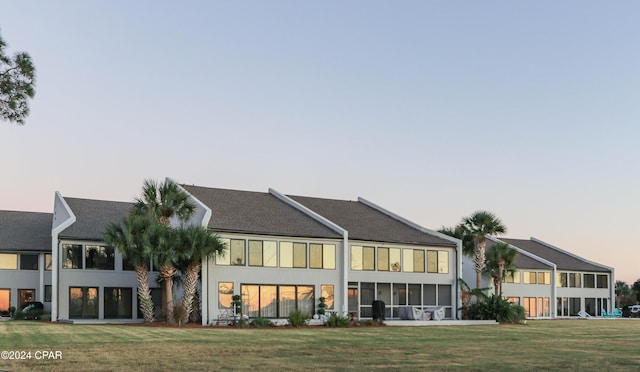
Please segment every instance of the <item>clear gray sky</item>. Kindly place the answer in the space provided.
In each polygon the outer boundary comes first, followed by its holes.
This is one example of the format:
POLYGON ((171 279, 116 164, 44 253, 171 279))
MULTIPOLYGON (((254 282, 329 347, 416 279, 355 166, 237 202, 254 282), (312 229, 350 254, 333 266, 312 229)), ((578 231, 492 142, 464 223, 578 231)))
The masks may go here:
POLYGON ((431 229, 454 225, 475 210, 486 209, 500 216, 509 229, 508 238, 528 238, 533 236, 594 261, 615 267, 618 279, 631 283, 640 277, 638 219, 640 180, 640 2, 634 1, 247 1, 40 1, 4 0, 0 5, 0 32, 11 52, 28 51, 36 63, 38 82, 31 114, 24 127, 0 121, 0 209, 51 212, 56 189, 66 196, 128 201, 137 196, 144 179, 170 177, 182 183, 265 192, 269 186, 288 194, 348 199, 361 196, 431 229))

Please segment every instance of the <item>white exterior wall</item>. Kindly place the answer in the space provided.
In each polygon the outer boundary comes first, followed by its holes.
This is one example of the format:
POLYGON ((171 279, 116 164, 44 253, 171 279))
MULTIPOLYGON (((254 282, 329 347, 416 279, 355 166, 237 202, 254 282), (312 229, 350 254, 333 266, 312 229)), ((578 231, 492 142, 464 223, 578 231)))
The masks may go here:
MULTIPOLYGON (((309 269, 309 255, 307 246, 307 268, 279 268, 279 243, 277 254, 278 267, 258 267, 248 266, 248 247, 245 245, 245 266, 215 265, 215 259, 208 259, 203 269, 206 273, 208 292, 207 290, 206 311, 208 315, 208 320, 203 319, 204 324, 215 324, 219 314, 224 310, 218 308, 218 282, 232 282, 234 286, 234 295, 241 295, 241 284, 291 285, 313 285, 315 290, 316 305, 321 293, 321 285, 334 285, 334 311, 340 311, 343 305, 340 294, 347 291, 342 285, 341 274, 341 269, 343 262, 343 245, 341 240, 321 239, 259 235, 231 234, 219 234, 219 238, 273 241, 330 244, 336 245, 336 269, 309 269)), ((205 306, 203 306, 203 318, 205 313, 205 306)))

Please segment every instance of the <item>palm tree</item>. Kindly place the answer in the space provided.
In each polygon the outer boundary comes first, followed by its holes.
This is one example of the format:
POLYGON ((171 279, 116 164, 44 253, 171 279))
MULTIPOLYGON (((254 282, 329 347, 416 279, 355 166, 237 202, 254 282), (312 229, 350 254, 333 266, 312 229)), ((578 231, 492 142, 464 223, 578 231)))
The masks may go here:
POLYGON ((462 223, 454 227, 442 227, 437 231, 443 234, 462 240, 462 250, 463 254, 470 257, 474 257, 475 245, 472 236, 468 234, 466 229, 462 223))
POLYGON ((494 283, 495 295, 500 296, 502 295, 502 285, 508 274, 514 275, 516 268, 514 262, 517 251, 505 243, 501 242, 494 244, 486 250, 486 266, 485 270, 492 278, 494 283))
POLYGON ((148 231, 151 225, 151 221, 145 216, 140 216, 132 213, 125 217, 121 223, 112 223, 107 226, 104 232, 104 242, 115 247, 120 251, 123 257, 133 264, 137 276, 139 307, 143 315, 145 323, 151 323, 154 319, 154 307, 149 286, 149 274, 150 251, 148 237, 148 231))
POLYGON ((176 248, 178 242, 175 234, 171 233, 171 219, 176 218, 182 222, 186 222, 195 212, 195 205, 190 199, 187 193, 182 190, 177 184, 168 180, 159 184, 152 180, 145 180, 142 189, 142 197, 135 200, 134 211, 138 214, 147 215, 166 229, 154 228, 155 236, 153 250, 153 258, 164 281, 164 293, 163 306, 168 322, 172 324, 175 322, 173 315, 173 277, 176 272, 174 262, 178 260, 176 248))
POLYGON ((481 284, 481 274, 485 267, 486 235, 492 235, 503 234, 507 230, 505 225, 492 213, 485 211, 476 211, 470 216, 463 219, 460 225, 465 231, 464 235, 470 235, 474 244, 474 260, 476 275, 476 287, 479 288, 481 284))
POLYGON ((203 258, 207 257, 214 254, 223 254, 226 245, 217 236, 210 233, 207 228, 200 225, 193 225, 177 230, 182 254, 181 264, 183 275, 183 294, 182 305, 188 318, 192 311, 194 298, 196 291, 203 258))

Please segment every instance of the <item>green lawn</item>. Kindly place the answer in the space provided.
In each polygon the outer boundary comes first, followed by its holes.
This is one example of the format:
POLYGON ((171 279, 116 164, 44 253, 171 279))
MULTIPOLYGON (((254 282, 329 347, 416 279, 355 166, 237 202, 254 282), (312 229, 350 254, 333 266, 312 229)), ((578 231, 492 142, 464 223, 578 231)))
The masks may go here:
POLYGON ((526 325, 410 327, 230 329, 220 328, 166 328, 125 325, 75 325, 22 321, 0 322, 0 350, 31 351, 31 360, 0 360, 0 370, 29 370, 34 369, 61 370, 215 370, 229 369, 256 370, 356 370, 394 369, 415 370, 580 370, 640 370, 640 320, 613 319, 609 320, 564 320, 530 321, 526 325), (36 360, 35 351, 62 351, 62 360, 36 360))

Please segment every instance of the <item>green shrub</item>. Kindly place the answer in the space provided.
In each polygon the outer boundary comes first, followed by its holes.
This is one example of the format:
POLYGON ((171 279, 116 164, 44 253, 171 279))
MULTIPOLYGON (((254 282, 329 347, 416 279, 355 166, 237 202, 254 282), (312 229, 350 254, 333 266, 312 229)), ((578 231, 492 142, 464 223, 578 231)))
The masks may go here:
POLYGON ((253 328, 260 328, 269 327, 273 326, 273 323, 269 320, 261 317, 251 320, 250 325, 253 328))
POLYGON ((508 322, 518 323, 525 320, 525 311, 523 307, 517 304, 510 302, 499 296, 492 295, 479 302, 471 305, 468 308, 468 318, 474 320, 495 320, 501 323, 508 322))
POLYGON ((24 320, 24 314, 21 309, 17 309, 13 314, 13 319, 18 320, 24 320))
POLYGON ((348 316, 340 316, 335 313, 333 313, 328 319, 326 325, 329 327, 345 327, 349 326, 350 322, 350 317, 348 316))
POLYGON ((29 310, 25 312, 22 313, 23 319, 28 320, 36 320, 41 319, 43 314, 44 314, 44 311, 39 309, 35 309, 33 310, 29 310))
POLYGON ((309 320, 310 320, 310 315, 305 312, 298 310, 294 310, 290 312, 288 320, 289 320, 289 324, 295 327, 306 325, 309 320))
POLYGON ((250 325, 247 319, 243 318, 241 318, 236 322, 235 327, 240 328, 248 328, 250 325))

